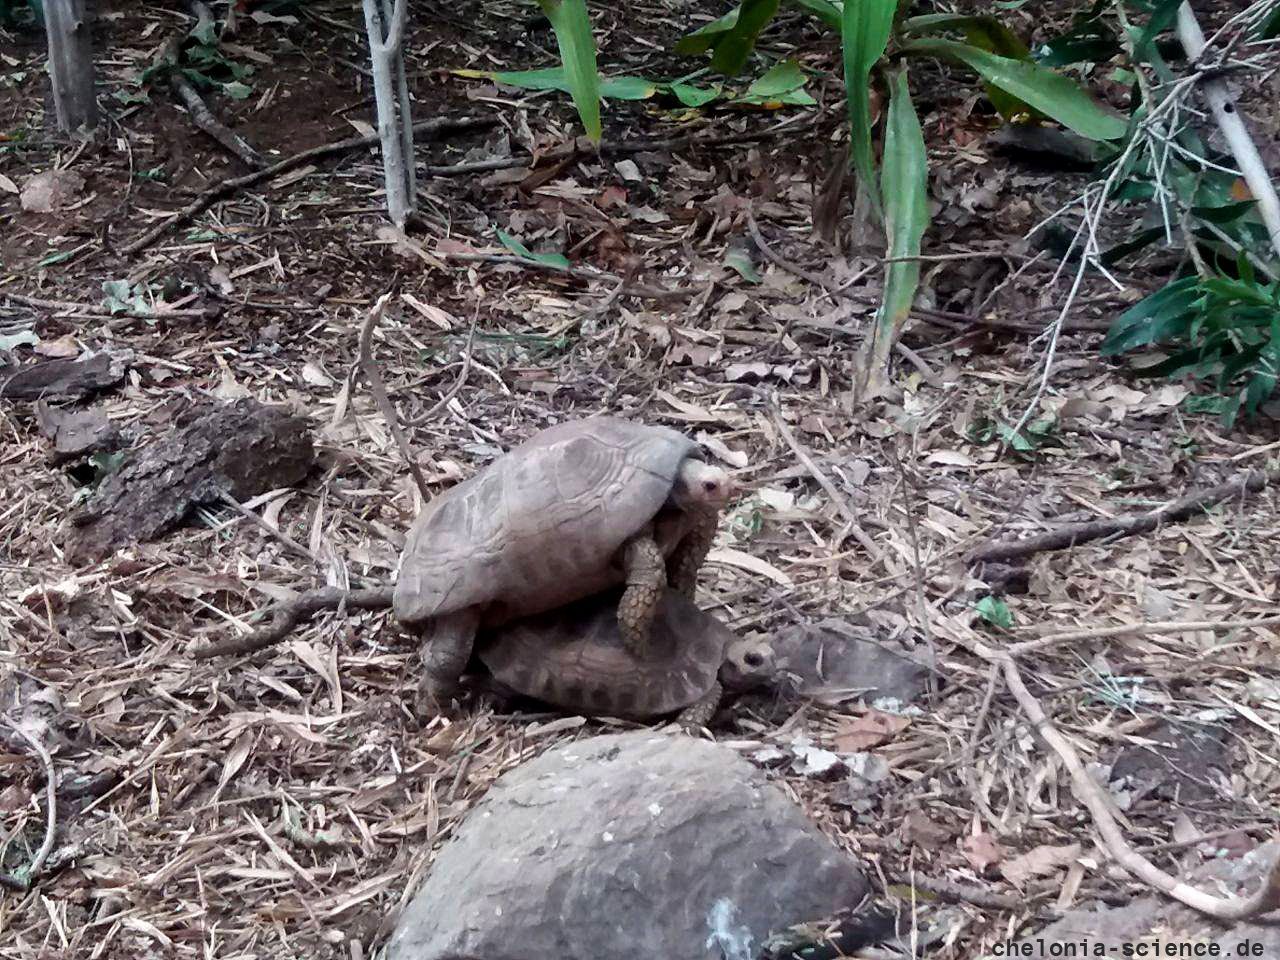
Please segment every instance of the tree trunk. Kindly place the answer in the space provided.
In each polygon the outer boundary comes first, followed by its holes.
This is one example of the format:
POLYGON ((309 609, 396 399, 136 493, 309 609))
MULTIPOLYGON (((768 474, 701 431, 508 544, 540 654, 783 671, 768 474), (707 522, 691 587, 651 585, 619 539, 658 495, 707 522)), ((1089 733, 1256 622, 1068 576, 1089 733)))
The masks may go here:
POLYGON ((53 96, 59 130, 70 133, 84 127, 91 130, 96 127, 98 115, 94 85, 93 51, 85 0, 44 0, 44 18, 48 47, 48 68, 52 84, 53 96))

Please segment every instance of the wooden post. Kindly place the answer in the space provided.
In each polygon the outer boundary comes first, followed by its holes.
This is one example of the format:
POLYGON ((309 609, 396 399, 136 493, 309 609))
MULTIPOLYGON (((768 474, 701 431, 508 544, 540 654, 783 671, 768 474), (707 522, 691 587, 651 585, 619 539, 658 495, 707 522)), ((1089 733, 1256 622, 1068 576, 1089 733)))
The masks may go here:
POLYGON ((59 130, 69 133, 84 127, 91 130, 96 127, 98 115, 94 84, 93 50, 84 0, 44 0, 43 9, 48 49, 48 66, 59 130))

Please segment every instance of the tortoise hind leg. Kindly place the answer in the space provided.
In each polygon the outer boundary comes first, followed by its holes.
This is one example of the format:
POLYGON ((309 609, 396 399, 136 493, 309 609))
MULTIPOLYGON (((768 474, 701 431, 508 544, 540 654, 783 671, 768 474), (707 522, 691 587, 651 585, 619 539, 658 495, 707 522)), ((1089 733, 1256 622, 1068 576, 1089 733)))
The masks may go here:
POLYGON ((679 724, 687 733, 695 733, 709 724, 720 704, 723 694, 723 686, 717 680, 708 691, 698 700, 681 711, 677 718, 679 724))
POLYGON ((627 585, 618 605, 618 621, 625 646, 636 657, 644 659, 649 651, 650 632, 667 579, 664 557, 650 531, 645 531, 629 540, 623 547, 623 560, 627 585))
POLYGON ((472 608, 434 619, 424 636, 420 654, 424 669, 415 707, 419 717, 425 719, 445 713, 451 702, 460 692, 460 680, 469 660, 479 622, 478 613, 472 608))
POLYGON ((670 560, 670 584, 673 589, 690 601, 694 600, 697 576, 712 546, 718 522, 718 514, 713 511, 703 511, 693 515, 693 526, 678 545, 670 560))

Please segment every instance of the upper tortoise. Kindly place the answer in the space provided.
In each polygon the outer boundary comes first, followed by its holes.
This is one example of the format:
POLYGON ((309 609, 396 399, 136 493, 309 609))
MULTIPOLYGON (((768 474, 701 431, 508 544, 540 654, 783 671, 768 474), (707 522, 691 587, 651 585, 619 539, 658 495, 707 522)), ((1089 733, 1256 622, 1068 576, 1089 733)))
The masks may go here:
POLYGON ((692 599, 697 574, 711 546, 720 510, 735 491, 727 472, 705 462, 700 446, 675 430, 600 415, 550 426, 429 502, 410 529, 399 566, 393 599, 394 614, 404 625, 424 628, 422 654, 425 670, 420 693, 422 712, 439 711, 455 695, 478 629, 543 612, 626 583, 616 614, 624 643, 636 656, 646 656, 649 632, 664 586, 692 599))

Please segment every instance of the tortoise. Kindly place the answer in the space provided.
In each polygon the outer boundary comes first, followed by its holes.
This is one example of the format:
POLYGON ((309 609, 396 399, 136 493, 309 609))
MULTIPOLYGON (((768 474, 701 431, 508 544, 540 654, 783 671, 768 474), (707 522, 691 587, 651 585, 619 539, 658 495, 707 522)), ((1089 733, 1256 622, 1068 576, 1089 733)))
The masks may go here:
POLYGON ((701 447, 676 430, 603 415, 560 423, 543 430, 427 504, 410 529, 398 567, 393 596, 394 614, 403 625, 421 631, 424 672, 417 709, 424 715, 442 710, 456 694, 478 629, 546 611, 626 583, 615 613, 624 644, 643 659, 658 599, 667 584, 690 599, 715 532, 719 510, 735 492, 727 472, 706 462, 701 447))
POLYGON ((646 657, 637 657, 626 644, 616 612, 623 591, 615 589, 552 610, 479 632, 473 655, 492 677, 489 685, 501 692, 526 696, 575 713, 643 720, 679 712, 679 722, 686 727, 703 727, 710 721, 726 691, 740 692, 763 685, 773 674, 773 652, 765 640, 740 638, 713 615, 703 611, 681 593, 668 587, 659 598, 646 657))

